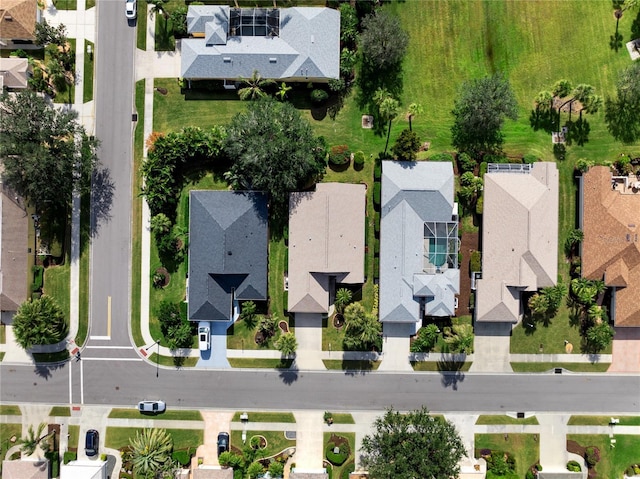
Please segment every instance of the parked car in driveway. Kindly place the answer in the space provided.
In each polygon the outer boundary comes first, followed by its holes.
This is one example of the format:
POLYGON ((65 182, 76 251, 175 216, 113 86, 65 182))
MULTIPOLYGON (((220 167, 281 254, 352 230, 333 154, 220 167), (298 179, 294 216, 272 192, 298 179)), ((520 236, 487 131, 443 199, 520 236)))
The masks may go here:
POLYGON ((199 348, 200 351, 205 351, 210 349, 210 331, 209 327, 202 326, 198 328, 199 348))
POLYGON ((229 434, 226 432, 221 432, 218 434, 217 445, 218 451, 218 455, 222 454, 221 453, 229 451, 229 434))
POLYGON ((155 401, 146 400, 138 403, 138 408, 141 413, 160 413, 166 411, 166 405, 164 401, 159 400, 155 401))
POLYGON ((93 429, 87 431, 85 439, 85 451, 86 455, 90 457, 94 456, 98 454, 99 446, 99 432, 93 429))
POLYGON ((135 20, 137 17, 137 0, 126 0, 125 3, 125 15, 127 19, 131 20, 135 20))

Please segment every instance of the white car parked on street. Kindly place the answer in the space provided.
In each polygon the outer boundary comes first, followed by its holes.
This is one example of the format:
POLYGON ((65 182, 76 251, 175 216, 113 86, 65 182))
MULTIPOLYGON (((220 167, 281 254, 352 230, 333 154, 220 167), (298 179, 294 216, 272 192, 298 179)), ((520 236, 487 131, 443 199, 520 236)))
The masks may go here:
POLYGON ((127 19, 131 20, 135 20, 137 17, 137 0, 125 0, 125 15, 127 19))

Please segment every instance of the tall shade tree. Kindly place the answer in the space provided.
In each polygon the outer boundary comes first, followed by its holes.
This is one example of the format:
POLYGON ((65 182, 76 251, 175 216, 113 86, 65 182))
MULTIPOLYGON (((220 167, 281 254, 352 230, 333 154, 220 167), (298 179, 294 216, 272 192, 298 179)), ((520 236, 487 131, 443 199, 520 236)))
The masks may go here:
POLYGON ((384 10, 378 10, 373 14, 367 15, 361 22, 362 28, 362 32, 360 36, 360 50, 362 54, 363 61, 380 69, 385 69, 394 68, 401 64, 407 49, 409 40, 408 34, 403 30, 399 19, 384 10))
POLYGON ((270 79, 263 78, 257 70, 254 70, 250 78, 241 78, 241 82, 246 85, 238 90, 238 94, 241 100, 255 100, 263 98, 267 96, 267 93, 263 89, 269 86, 275 85, 275 81, 270 79))
POLYGON ((270 200, 269 204, 272 218, 283 225, 288 213, 289 192, 305 188, 322 178, 325 172, 327 151, 323 137, 316 137, 310 125, 292 105, 269 98, 249 103, 246 110, 237 114, 228 127, 228 136, 223 149, 234 164, 224 176, 234 189, 251 189, 269 192, 270 200))
POLYGON ((171 456, 173 445, 173 441, 170 435, 163 429, 151 429, 147 428, 137 432, 135 438, 129 439, 135 476, 147 479, 155 478, 173 467, 171 456))
POLYGON ((17 343, 26 350, 31 348, 36 345, 56 344, 66 338, 68 331, 68 327, 65 318, 65 314, 52 297, 44 295, 39 298, 26 301, 19 306, 13 321, 13 330, 17 343))
POLYGON ((635 62, 621 73, 617 81, 616 98, 607 98, 605 102, 605 119, 609 131, 614 138, 626 144, 630 144, 640 140, 640 101, 640 62, 635 62))
POLYGON ((454 117, 454 123, 451 130, 452 136, 452 144, 460 151, 464 151, 474 155, 485 152, 492 152, 500 150, 504 141, 502 129, 506 117, 516 121, 518 113, 516 98, 507 79, 499 74, 493 76, 472 80, 464 83, 456 100, 452 113, 454 117))
POLYGON ((45 99, 31 91, 23 91, 14 95, 3 94, 0 98, 0 161, 5 166, 1 176, 5 183, 36 206, 37 212, 41 213, 45 208, 55 214, 64 213, 70 205, 74 188, 83 193, 90 191, 90 176, 97 164, 96 150, 97 141, 89 137, 82 126, 76 121, 77 115, 73 110, 61 111, 48 104, 45 99))
POLYGON ((425 407, 405 414, 390 409, 381 417, 376 418, 373 425, 374 432, 364 437, 362 443, 362 462, 369 472, 371 479, 447 479, 458 476, 459 470, 458 463, 465 454, 463 442, 453 424, 442 418, 430 415, 425 407))

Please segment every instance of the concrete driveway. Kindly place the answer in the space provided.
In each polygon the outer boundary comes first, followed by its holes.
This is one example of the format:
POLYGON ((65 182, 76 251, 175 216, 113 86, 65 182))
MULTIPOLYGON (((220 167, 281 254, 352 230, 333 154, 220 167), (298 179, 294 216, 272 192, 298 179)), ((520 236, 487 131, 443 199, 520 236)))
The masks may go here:
POLYGON ((612 363, 608 370, 610 372, 640 372, 640 328, 615 328, 615 335, 613 340, 612 357, 612 363))

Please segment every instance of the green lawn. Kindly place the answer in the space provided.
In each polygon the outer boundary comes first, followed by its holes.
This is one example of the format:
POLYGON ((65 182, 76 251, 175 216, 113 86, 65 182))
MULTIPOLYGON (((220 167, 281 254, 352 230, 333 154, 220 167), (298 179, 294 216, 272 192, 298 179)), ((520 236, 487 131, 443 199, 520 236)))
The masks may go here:
POLYGON ((61 10, 76 10, 77 8, 77 0, 54 0, 53 2, 55 6, 56 9, 61 10))
MULTIPOLYGON (((141 186, 141 175, 136 173, 133 177, 132 234, 132 262, 131 315, 131 327, 132 335, 135 345, 139 347, 145 344, 141 331, 140 321, 141 279, 141 262, 135 258, 141 258, 142 199, 139 195, 141 186)), ((135 107, 138 117, 134 134, 134 160, 133 171, 139 172, 143 157, 144 133, 144 98, 145 80, 141 80, 136 83, 135 107)), ((140 29, 140 15, 138 21, 138 29, 140 29)))
POLYGON ((140 0, 138 3, 138 14, 136 22, 137 23, 136 28, 137 48, 142 50, 146 50, 146 32, 148 19, 147 10, 147 0, 140 0))
MULTIPOLYGON (((16 440, 20 438, 22 433, 22 428, 21 424, 3 424, 0 428, 0 456, 4 461, 7 450, 17 444, 17 442, 11 442, 11 438, 15 436, 16 440)), ((0 461, 0 469, 1 465, 2 461, 0 461)), ((0 471, 1 474, 1 468, 0 471)))
POLYGON ((203 419, 199 410, 177 410, 171 409, 157 416, 150 416, 146 414, 141 414, 137 409, 115 408, 111 410, 108 418, 114 418, 141 419, 181 420, 196 421, 202 421, 203 419))
POLYGON ((49 416, 51 416, 70 417, 71 415, 70 407, 68 406, 54 406, 49 413, 49 416))
POLYGON ((0 415, 21 415, 21 411, 18 405, 0 405, 0 415))
POLYGON ((480 415, 475 423, 478 425, 497 425, 510 424, 533 425, 539 425, 537 418, 533 416, 526 418, 519 419, 504 415, 480 415))
POLYGON ((89 233, 90 223, 90 199, 89 195, 85 195, 81 200, 81 208, 80 259, 79 263, 80 273, 79 296, 79 318, 78 329, 75 340, 77 345, 82 346, 87 338, 89 321, 88 317, 89 303, 89 289, 90 279, 89 275, 90 269, 90 253, 89 246, 91 241, 89 233))
MULTIPOLYGON (((575 415, 571 416, 567 424, 570 425, 589 425, 606 426, 610 424, 610 420, 612 416, 587 416, 575 415)), ((619 419, 618 425, 623 426, 640 426, 640 416, 622 416, 614 415, 613 417, 619 419)))
POLYGON ((354 463, 356 454, 355 443, 355 433, 329 432, 325 432, 323 435, 323 447, 324 459, 327 460, 326 454, 326 450, 332 435, 334 435, 345 438, 348 440, 350 452, 349 455, 343 464, 339 466, 332 465, 332 472, 331 477, 338 478, 344 477, 345 471, 349 468, 351 473, 356 468, 354 463))
POLYGON ((70 266, 67 257, 63 265, 51 266, 45 269, 44 278, 43 293, 52 297, 61 308, 65 315, 67 323, 69 325, 70 311, 70 266))
MULTIPOLYGON (((266 422, 289 423, 296 423, 293 413, 287 412, 248 412, 248 422, 266 422)), ((231 421, 240 421, 241 412, 236 412, 233 417, 231 421)))
POLYGON ((68 447, 70 448, 72 447, 77 448, 79 445, 79 438, 80 426, 78 425, 69 425, 68 428, 69 437, 68 442, 68 447))
POLYGON ((269 263, 268 280, 269 308, 271 315, 275 314, 281 319, 286 319, 287 306, 284 291, 284 282, 285 272, 288 271, 288 256, 284 238, 270 238, 268 245, 268 259, 269 263))
POLYGON ((198 361, 198 357, 178 357, 178 358, 171 356, 159 356, 155 353, 152 353, 149 357, 149 361, 155 365, 158 361, 160 365, 167 366, 173 366, 177 368, 188 367, 194 367, 198 361))
POLYGON ((94 72, 95 50, 95 45, 91 42, 85 39, 85 44, 84 67, 83 69, 84 73, 83 82, 83 102, 88 102, 93 100, 93 80, 94 72), (92 52, 90 55, 87 51, 90 45, 92 52))
POLYGON ((555 368, 563 368, 575 372, 606 372, 610 366, 610 363, 560 363, 538 362, 527 362, 523 363, 519 362, 510 362, 511 366, 514 372, 529 372, 533 373, 538 372, 547 372, 555 368))
POLYGON ((228 361, 233 368, 254 368, 277 369, 289 369, 294 361, 290 359, 271 359, 249 358, 228 358, 228 361))
MULTIPOLYGON (((179 449, 196 448, 203 443, 204 438, 204 434, 203 430, 179 429, 166 429, 167 433, 172 436, 174 449, 179 449)), ((129 438, 135 438, 136 432, 143 429, 137 428, 108 427, 105 442, 105 446, 110 448, 119 449, 129 445, 129 438)))
POLYGON ((95 5, 96 0, 86 0, 85 5, 85 9, 87 10, 96 6, 95 5))
MULTIPOLYGON (((475 445, 476 457, 480 457, 478 451, 482 449, 487 449, 503 451, 512 454, 516 461, 516 474, 513 478, 524 478, 527 470, 539 461, 539 445, 535 438, 538 436, 527 434, 513 434, 509 433, 505 441, 505 434, 475 434, 475 445)), ((502 476, 506 478, 512 479, 511 476, 502 476)))
POLYGON ((461 364, 459 363, 447 363, 443 365, 438 361, 416 361, 411 363, 414 371, 458 371, 465 372, 469 370, 472 364, 472 361, 467 361, 461 364))
POLYGON ((332 413, 333 420, 333 424, 355 424, 355 421, 351 413, 332 413))
POLYGON ((323 360, 323 363, 328 370, 338 370, 365 371, 373 371, 377 370, 380 365, 381 361, 355 360, 323 360))
MULTIPOLYGON (((267 441, 267 445, 264 451, 266 457, 280 453, 287 448, 296 446, 296 441, 285 439, 283 431, 255 431, 251 430, 247 432, 247 446, 251 438, 255 435, 261 435, 265 437, 267 441)), ((232 430, 230 436, 230 445, 241 450, 243 449, 242 436, 242 430, 232 430)))
POLYGON ((616 439, 615 448, 611 448, 610 443, 610 439, 608 435, 567 435, 567 440, 572 440, 578 442, 582 447, 595 446, 599 448, 601 458, 595 468, 597 475, 594 479, 615 479, 622 478, 624 471, 629 465, 640 463, 640 436, 634 435, 615 435, 614 438, 616 439))
POLYGON ((0 344, 5 344, 6 342, 6 333, 5 326, 4 324, 0 324, 0 344))
MULTIPOLYGON (((55 104, 56 103, 74 103, 75 93, 75 84, 67 85, 65 89, 58 92, 53 100, 55 104)), ((76 10, 76 5, 75 0, 57 0, 66 4, 74 8, 64 8, 70 10, 76 10)), ((72 51, 76 50, 76 38, 68 38, 67 40, 69 44, 72 51)), ((44 60, 45 66, 50 59, 50 57, 48 53, 45 49, 45 56, 44 60)))

